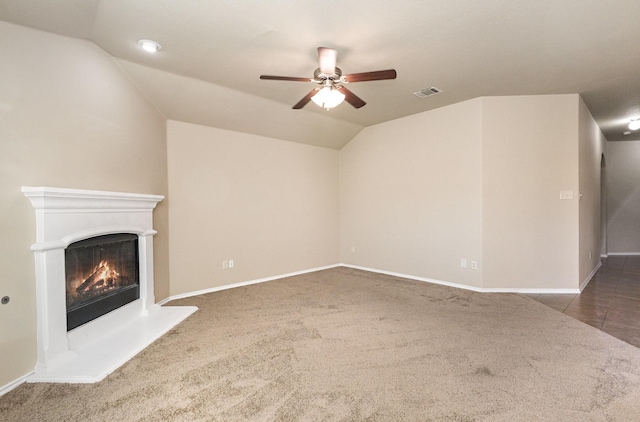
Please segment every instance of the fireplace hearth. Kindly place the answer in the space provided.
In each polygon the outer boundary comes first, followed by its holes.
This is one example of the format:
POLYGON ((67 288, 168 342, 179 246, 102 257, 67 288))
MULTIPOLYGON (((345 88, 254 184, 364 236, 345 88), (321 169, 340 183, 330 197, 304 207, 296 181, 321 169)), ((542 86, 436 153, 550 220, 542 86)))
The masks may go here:
POLYGON ((93 383, 101 380, 194 312, 197 307, 177 306, 165 307, 155 303, 154 290, 153 239, 156 232, 153 228, 153 210, 164 197, 156 195, 98 191, 42 187, 23 187, 22 191, 35 209, 36 241, 32 246, 35 264, 37 341, 37 362, 28 382, 93 383))

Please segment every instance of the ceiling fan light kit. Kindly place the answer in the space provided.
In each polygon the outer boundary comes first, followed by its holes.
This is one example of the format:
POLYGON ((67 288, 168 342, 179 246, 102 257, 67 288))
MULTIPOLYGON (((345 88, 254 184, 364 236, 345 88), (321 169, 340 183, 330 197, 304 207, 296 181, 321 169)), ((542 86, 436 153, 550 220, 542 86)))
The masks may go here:
POLYGON ((398 73, 393 69, 359 73, 355 74, 343 75, 341 69, 336 66, 337 54, 336 50, 324 47, 318 47, 318 54, 319 67, 314 72, 313 78, 290 77, 282 76, 261 75, 259 79, 270 80, 310 82, 322 86, 315 88, 293 106, 293 109, 301 109, 310 101, 328 110, 337 106, 345 100, 355 108, 362 108, 366 103, 343 85, 350 83, 390 79, 395 79, 398 73))
POLYGON ((328 110, 337 106, 343 102, 345 98, 345 95, 335 88, 328 86, 326 86, 321 89, 311 98, 313 102, 319 106, 328 110))

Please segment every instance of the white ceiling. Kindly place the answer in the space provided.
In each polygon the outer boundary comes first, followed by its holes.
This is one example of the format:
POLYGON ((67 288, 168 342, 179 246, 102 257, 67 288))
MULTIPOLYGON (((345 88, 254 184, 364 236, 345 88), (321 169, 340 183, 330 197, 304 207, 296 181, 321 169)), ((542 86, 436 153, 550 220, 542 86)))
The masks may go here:
POLYGON ((112 55, 167 118, 334 148, 340 148, 364 127, 480 96, 580 93, 609 141, 640 140, 640 130, 628 136, 622 135, 631 117, 640 117, 640 0, 324 0, 0 0, 0 20, 91 41, 112 55), (259 80, 260 74, 313 77, 319 45, 338 49, 338 65, 346 74, 393 68, 399 73, 396 80, 353 83, 348 88, 367 102, 367 106, 356 110, 346 103, 327 112, 310 102, 302 111, 290 108, 314 87, 308 83, 259 80), (142 52, 135 42, 142 37, 156 40, 164 47, 155 56, 142 52), (445 92, 425 99, 414 97, 412 92, 435 86, 445 92))

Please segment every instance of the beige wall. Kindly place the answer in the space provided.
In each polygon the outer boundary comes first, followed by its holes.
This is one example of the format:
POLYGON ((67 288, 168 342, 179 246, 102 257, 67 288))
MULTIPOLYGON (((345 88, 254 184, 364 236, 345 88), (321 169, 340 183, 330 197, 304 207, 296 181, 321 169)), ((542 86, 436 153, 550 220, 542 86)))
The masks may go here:
POLYGON ((338 263, 339 210, 338 151, 225 130, 174 121, 168 121, 168 165, 170 204, 171 294, 175 295, 330 265, 338 263), (235 268, 222 270, 222 260, 234 259, 235 268))
POLYGON ((579 95, 555 95, 551 96, 490 97, 483 98, 483 169, 482 173, 483 193, 483 225, 484 287, 539 288, 574 289, 578 288, 578 113, 579 95), (559 200, 561 190, 573 191, 573 200, 559 200))
MULTIPOLYGON (((494 97, 478 99, 400 119, 365 129, 341 151, 341 260, 347 264, 488 289, 577 289, 580 283, 579 262, 579 113, 581 101, 578 95, 494 97), (460 258, 478 261, 478 270, 461 269, 460 258), (573 200, 560 200, 560 191, 573 191, 573 200)), ((585 249, 595 241, 586 235, 600 226, 595 219, 600 206, 585 204, 585 249)), ((583 120, 591 132, 585 132, 584 149, 594 155, 597 134, 592 132, 590 116, 585 114, 583 120)), ((585 177, 595 177, 594 160, 585 160, 585 177)), ((590 178, 584 188, 596 188, 590 178)))
MULTIPOLYGON (((166 148, 164 119, 149 105, 108 55, 91 43, 40 32, 0 22, 0 231, 2 238, 0 245, 0 295, 12 298, 8 305, 0 305, 0 387, 33 370, 36 358, 35 295, 34 258, 29 246, 35 242, 35 211, 21 192, 21 186, 47 186, 161 194, 166 194, 166 148)), ((167 207, 161 203, 156 214, 156 278, 161 296, 168 291, 167 238, 167 207)))
POLYGON ((620 142, 608 142, 606 151, 607 205, 607 236, 608 252, 613 254, 618 253, 640 253, 640 141, 624 141, 620 142))
MULTIPOLYGON (((366 128, 340 151, 174 121, 166 122, 109 56, 93 44, 0 23, 0 199, 1 262, 0 296, 11 296, 11 303, 0 306, 0 387, 31 371, 35 362, 35 288, 33 255, 29 248, 35 239, 34 210, 19 190, 22 185, 80 188, 168 195, 155 211, 155 259, 156 299, 345 262, 355 265, 482 288, 576 288, 593 263, 582 256, 598 240, 592 224, 596 219, 598 134, 586 109, 577 95, 481 98, 366 128), (574 200, 559 201, 559 190, 573 190, 574 200), (234 259, 235 269, 222 270, 221 261, 234 259), (580 206, 577 198, 581 189, 590 197, 580 206), (460 258, 468 259, 468 269, 460 268, 460 258), (478 263, 477 271, 470 268, 471 260, 478 263)), ((608 167, 611 182, 609 223, 611 251, 640 252, 638 222, 640 141, 609 145, 608 167)))
POLYGON ((362 131, 341 152, 341 261, 347 264, 478 287, 482 285, 482 214, 481 170, 482 150, 481 127, 481 100, 477 99, 373 126, 362 131), (468 259, 468 269, 463 269, 460 265, 460 258, 468 259), (471 260, 478 261, 478 270, 470 270, 471 260))
POLYGON ((582 287, 587 283, 593 270, 598 266, 602 241, 601 220, 601 162, 606 144, 606 140, 585 104, 580 98, 579 107, 579 189, 581 194, 579 204, 579 279, 582 287))

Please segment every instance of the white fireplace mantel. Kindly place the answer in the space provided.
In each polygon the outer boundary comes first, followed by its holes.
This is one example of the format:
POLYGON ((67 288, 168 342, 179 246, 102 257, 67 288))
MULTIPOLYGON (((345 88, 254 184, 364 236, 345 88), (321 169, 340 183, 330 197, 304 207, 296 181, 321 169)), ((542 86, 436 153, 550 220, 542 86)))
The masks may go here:
POLYGON ((32 203, 36 216, 36 243, 31 246, 35 256, 37 321, 37 362, 34 373, 27 381, 66 382, 84 383, 98 382, 198 309, 194 307, 162 307, 155 304, 153 273, 153 236, 157 233, 153 228, 152 211, 164 197, 155 195, 41 187, 23 187, 22 192, 32 203), (138 235, 140 279, 140 298, 67 333, 66 320, 65 271, 65 248, 74 242, 96 236, 116 233, 130 233, 138 235))

